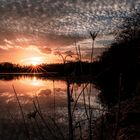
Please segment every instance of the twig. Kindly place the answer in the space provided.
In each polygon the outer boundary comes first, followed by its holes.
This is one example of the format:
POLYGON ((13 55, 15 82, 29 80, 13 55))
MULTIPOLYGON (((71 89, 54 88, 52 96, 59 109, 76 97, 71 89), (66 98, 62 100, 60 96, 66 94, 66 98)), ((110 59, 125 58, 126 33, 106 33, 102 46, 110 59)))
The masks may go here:
POLYGON ((38 111, 38 109, 34 101, 33 100, 33 104, 36 110, 42 121, 52 136, 57 140, 58 139, 52 132, 45 120, 40 111, 38 111))
POLYGON ((53 122, 60 134, 63 140, 65 140, 64 136, 60 128, 57 124, 54 119, 50 117, 50 118, 53 122))
POLYGON ((72 115, 73 115, 78 101, 81 95, 85 89, 88 85, 88 82, 85 86, 85 88, 84 86, 81 92, 80 92, 76 100, 73 108, 72 115))

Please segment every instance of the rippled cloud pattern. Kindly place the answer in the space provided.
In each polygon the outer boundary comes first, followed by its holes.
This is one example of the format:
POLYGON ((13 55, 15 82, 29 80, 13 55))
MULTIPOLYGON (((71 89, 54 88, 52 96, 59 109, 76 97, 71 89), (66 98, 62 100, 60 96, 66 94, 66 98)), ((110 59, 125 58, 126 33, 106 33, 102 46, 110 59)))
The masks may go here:
POLYGON ((95 0, 88 0, 84 1, 78 0, 68 0, 70 1, 62 0, 6 0, 0 0, 0 24, 1 32, 7 32, 34 33, 49 34, 68 35, 77 36, 77 35, 81 36, 86 35, 89 30, 98 31, 102 33, 108 33, 113 32, 116 27, 120 24, 123 19, 129 16, 132 12, 140 9, 140 0, 99 0, 101 1, 95 0))

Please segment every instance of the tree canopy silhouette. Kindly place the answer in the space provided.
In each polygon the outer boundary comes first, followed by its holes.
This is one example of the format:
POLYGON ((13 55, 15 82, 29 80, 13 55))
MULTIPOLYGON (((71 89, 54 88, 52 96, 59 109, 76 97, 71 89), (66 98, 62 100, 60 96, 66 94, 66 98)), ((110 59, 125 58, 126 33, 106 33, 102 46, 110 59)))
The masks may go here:
POLYGON ((107 104, 110 105, 118 102, 118 93, 120 74, 122 75, 121 88, 121 98, 122 100, 133 96, 137 94, 139 94, 138 89, 140 88, 139 85, 139 73, 140 67, 139 69, 140 59, 140 13, 136 13, 129 17, 127 18, 122 25, 116 35, 115 40, 112 44, 108 51, 104 52, 102 56, 101 57, 99 64, 101 74, 100 75, 98 79, 98 83, 102 89, 102 94, 101 99, 104 98, 107 104))

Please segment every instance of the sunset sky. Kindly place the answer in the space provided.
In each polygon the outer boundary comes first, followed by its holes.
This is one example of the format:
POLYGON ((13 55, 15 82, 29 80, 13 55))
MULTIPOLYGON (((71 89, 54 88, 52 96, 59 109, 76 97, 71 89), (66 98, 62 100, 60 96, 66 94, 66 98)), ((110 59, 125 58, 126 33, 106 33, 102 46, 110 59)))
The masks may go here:
MULTIPOLYGON (((114 33, 116 33, 120 25, 121 26, 124 19, 129 16, 135 11, 140 9, 140 0, 77 0, 0 0, 0 62, 8 62, 24 64, 47 63, 52 63, 61 62, 60 60, 61 58, 55 54, 59 51, 64 55, 68 54, 75 55, 75 42, 81 46, 81 50, 83 59, 89 59, 91 51, 91 41, 89 31, 93 31, 98 32, 98 36, 95 42, 95 48, 102 48, 106 47, 110 44, 114 37, 114 33)), ((98 51, 95 52, 98 53, 98 51)))

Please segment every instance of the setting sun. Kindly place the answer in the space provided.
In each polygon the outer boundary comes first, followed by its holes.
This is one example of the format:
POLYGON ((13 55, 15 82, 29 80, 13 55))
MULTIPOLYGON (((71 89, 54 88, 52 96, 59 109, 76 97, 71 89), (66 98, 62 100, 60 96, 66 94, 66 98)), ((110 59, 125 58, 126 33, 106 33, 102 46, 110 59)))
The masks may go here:
POLYGON ((41 64, 42 62, 43 61, 41 57, 34 57, 30 58, 30 63, 34 66, 41 64))
POLYGON ((21 61, 23 62, 23 63, 27 65, 31 65, 36 66, 42 63, 44 63, 44 58, 40 57, 30 57, 32 58, 27 58, 21 61))

